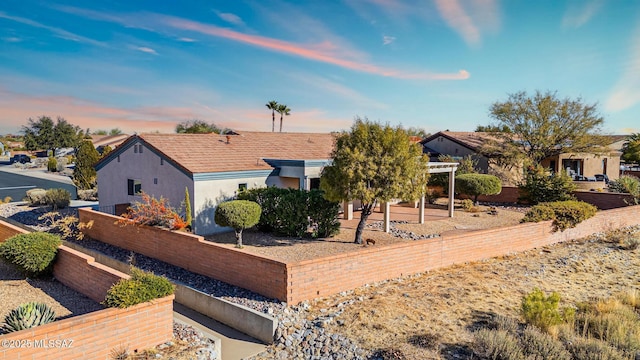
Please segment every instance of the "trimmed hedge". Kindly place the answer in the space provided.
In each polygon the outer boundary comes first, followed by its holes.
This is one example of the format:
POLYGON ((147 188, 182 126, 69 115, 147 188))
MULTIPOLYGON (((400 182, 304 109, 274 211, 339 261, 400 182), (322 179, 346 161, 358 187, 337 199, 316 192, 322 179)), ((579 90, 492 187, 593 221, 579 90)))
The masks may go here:
POLYGON ((121 308, 125 308, 155 299, 164 297, 174 293, 174 286, 167 278, 144 271, 138 268, 132 267, 129 279, 121 279, 108 290, 105 299, 102 304, 108 307, 121 308))
POLYGON ((543 203, 533 206, 525 215, 521 222, 538 222, 542 221, 553 220, 554 230, 563 230, 574 227, 579 223, 595 215, 597 208, 594 206, 585 202, 572 200, 562 201, 543 203))
POLYGON ((273 187, 251 189, 238 194, 239 199, 257 202, 262 208, 262 214, 257 226, 260 231, 273 233, 278 235, 296 237, 308 236, 312 238, 327 237, 333 236, 339 232, 340 224, 338 219, 339 203, 329 201, 324 199, 322 190, 312 190, 284 189, 273 187))
POLYGON ((24 234, 19 234, 7 239, 4 243, 0 244, 0 255, 12 263, 18 266, 27 273, 34 276, 45 275, 49 274, 52 269, 58 248, 62 243, 59 236, 51 234, 39 232, 24 234))
POLYGON ((500 178, 495 176, 486 174, 462 174, 455 177, 455 186, 458 193, 464 194, 469 196, 473 196, 474 203, 477 203, 477 199, 479 195, 493 195, 498 194, 502 191, 500 178))

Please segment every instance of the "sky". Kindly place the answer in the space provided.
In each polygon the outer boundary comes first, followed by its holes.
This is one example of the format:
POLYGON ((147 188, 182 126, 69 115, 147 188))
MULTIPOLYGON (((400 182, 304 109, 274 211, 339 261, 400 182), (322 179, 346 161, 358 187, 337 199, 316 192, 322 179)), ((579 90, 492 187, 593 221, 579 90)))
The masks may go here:
MULTIPOLYGON (((18 133, 23 125, 41 116, 62 117, 70 123, 91 130, 118 128, 125 132, 174 132, 178 123, 196 118, 235 130, 272 131, 271 111, 264 106, 271 99, 287 105, 292 113, 283 120, 283 132, 323 132, 347 130, 357 116, 388 124, 422 128, 431 133, 444 130, 473 131, 477 125, 490 125, 489 107, 516 92, 555 91, 560 98, 582 99, 587 104, 597 103, 607 133, 623 134, 640 132, 640 2, 635 0, 421 0, 339 0, 305 1, 257 0, 111 1, 1 0, 0 5, 0 133, 18 133)), ((276 132, 280 120, 276 113, 276 132)))

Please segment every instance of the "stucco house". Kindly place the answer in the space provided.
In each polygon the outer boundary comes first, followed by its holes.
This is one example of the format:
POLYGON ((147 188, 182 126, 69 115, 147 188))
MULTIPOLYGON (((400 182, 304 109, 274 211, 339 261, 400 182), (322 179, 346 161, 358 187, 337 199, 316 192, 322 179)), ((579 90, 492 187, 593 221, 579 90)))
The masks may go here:
MULTIPOLYGON (((492 134, 483 132, 462 132, 442 131, 425 138, 420 142, 423 146, 423 152, 429 154, 432 161, 436 161, 438 156, 442 154, 452 156, 455 160, 470 155, 477 163, 477 168, 480 172, 494 174, 505 180, 513 182, 517 179, 521 172, 517 166, 512 169, 509 174, 505 174, 504 169, 500 169, 492 162, 490 157, 480 154, 481 147, 491 138, 492 134)), ((616 149, 618 138, 614 136, 611 140, 610 152, 598 155, 586 153, 565 153, 542 160, 541 165, 554 172, 567 171, 576 179, 593 178, 595 174, 605 174, 612 180, 619 178, 620 151, 616 149)))
POLYGON ((198 234, 211 234, 227 230, 214 223, 214 214, 217 204, 230 198, 243 189, 270 186, 305 189, 318 188, 321 169, 330 162, 329 158, 334 144, 332 134, 243 132, 237 135, 199 134, 143 134, 131 136, 104 158, 96 164, 100 210, 110 212, 139 200, 142 191, 157 198, 162 196, 168 200, 171 206, 178 207, 184 202, 185 188, 189 191, 192 205, 193 231, 198 234))

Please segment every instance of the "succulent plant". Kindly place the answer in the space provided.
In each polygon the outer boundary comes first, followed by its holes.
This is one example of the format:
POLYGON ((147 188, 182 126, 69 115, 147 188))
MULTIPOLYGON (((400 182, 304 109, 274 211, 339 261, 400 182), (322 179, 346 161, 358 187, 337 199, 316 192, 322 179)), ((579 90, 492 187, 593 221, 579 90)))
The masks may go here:
POLYGON ((30 302, 21 305, 17 308, 11 311, 5 318, 2 330, 6 333, 23 330, 52 322, 55 320, 55 313, 48 305, 41 303, 30 302))

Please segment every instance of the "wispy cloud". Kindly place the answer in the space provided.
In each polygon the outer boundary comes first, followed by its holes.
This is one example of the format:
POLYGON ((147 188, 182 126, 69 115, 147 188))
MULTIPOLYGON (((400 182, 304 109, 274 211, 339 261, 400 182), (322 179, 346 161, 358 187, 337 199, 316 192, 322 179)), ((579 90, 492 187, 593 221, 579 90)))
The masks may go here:
MULTIPOLYGON (((72 41, 77 42, 86 43, 97 46, 106 46, 104 43, 85 37, 78 35, 60 28, 50 26, 25 18, 16 16, 12 16, 0 11, 0 18, 1 18, 17 22, 26 25, 47 30, 56 36, 63 39, 72 41)), ((16 39, 14 36, 12 39, 16 39)))
POLYGON ((2 38, 3 41, 13 43, 17 43, 23 41, 21 38, 17 37, 6 37, 2 38))
POLYGON ((232 13, 227 13, 216 11, 215 11, 219 18, 223 20, 224 21, 237 26, 245 26, 245 24, 243 20, 237 15, 232 13))
POLYGON ((151 54, 155 55, 159 55, 158 54, 154 49, 147 47, 139 47, 133 46, 134 49, 142 52, 151 54))
POLYGON ((640 27, 639 25, 631 39, 631 47, 630 47, 628 63, 623 67, 624 69, 620 78, 612 90, 605 103, 605 108, 612 112, 621 111, 632 107, 640 103, 640 27))
POLYGON ((165 25, 181 30, 192 31, 211 36, 218 37, 273 51, 334 65, 352 70, 384 76, 405 79, 436 80, 461 80, 469 78, 469 73, 464 70, 454 73, 407 72, 391 68, 387 68, 365 62, 342 58, 335 53, 341 50, 329 41, 314 45, 302 45, 268 37, 246 34, 214 26, 176 17, 160 16, 165 25))
POLYGON ((195 42, 197 42, 197 40, 191 38, 185 37, 181 37, 177 39, 178 41, 190 43, 195 42))
POLYGON ((342 67, 350 70, 373 74, 380 76, 402 79, 425 80, 463 80, 469 78, 470 74, 465 70, 449 73, 426 72, 417 70, 412 72, 373 64, 362 58, 362 53, 349 48, 344 48, 333 42, 325 41, 313 44, 301 44, 263 36, 248 34, 212 25, 177 17, 150 13, 145 13, 143 17, 139 16, 110 14, 71 7, 55 7, 59 10, 94 19, 118 23, 124 26, 143 29, 167 35, 167 28, 182 31, 193 32, 214 37, 221 38, 276 52, 342 67), (141 17, 145 21, 140 21, 141 17))
POLYGON ((564 15, 562 21, 562 26, 565 28, 578 28, 584 25, 592 19, 599 11, 603 4, 603 0, 597 0, 585 1, 582 0, 571 2, 564 15))
POLYGON ((387 35, 383 36, 383 45, 388 45, 392 43, 396 40, 396 37, 390 36, 385 36, 387 35))
POLYGON ((479 29, 474 24, 472 19, 465 11, 458 0, 436 0, 435 3, 440 14, 447 24, 461 35, 468 44, 475 45, 479 43, 481 38, 479 29))

